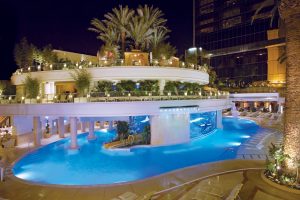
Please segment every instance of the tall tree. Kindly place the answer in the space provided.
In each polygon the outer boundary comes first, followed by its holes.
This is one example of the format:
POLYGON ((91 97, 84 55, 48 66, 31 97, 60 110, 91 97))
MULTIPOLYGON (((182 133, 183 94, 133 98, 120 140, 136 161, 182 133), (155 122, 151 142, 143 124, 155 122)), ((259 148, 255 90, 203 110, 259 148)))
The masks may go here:
POLYGON ((92 31, 98 34, 97 39, 103 40, 102 41, 106 44, 104 45, 112 46, 117 46, 120 40, 120 35, 117 28, 111 25, 106 25, 108 24, 104 23, 98 19, 95 18, 91 20, 91 25, 93 26, 88 29, 88 30, 92 31))
POLYGON ((145 48, 149 43, 152 36, 153 29, 152 31, 140 16, 135 16, 130 23, 128 29, 128 33, 130 37, 133 41, 134 49, 136 49, 140 50, 145 48))
POLYGON ((170 37, 166 34, 170 32, 170 31, 164 28, 157 28, 156 30, 155 28, 152 34, 152 36, 150 40, 150 45, 151 49, 155 49, 156 47, 170 37))
POLYGON ((119 5, 119 8, 116 8, 112 9, 112 13, 108 13, 104 15, 106 19, 106 20, 103 21, 108 25, 112 25, 112 27, 114 27, 118 29, 121 35, 122 48, 122 52, 126 51, 125 50, 125 43, 127 28, 131 19, 132 18, 134 14, 134 10, 128 8, 128 6, 123 7, 122 5, 119 5))
POLYGON ((279 7, 279 12, 281 17, 284 21, 286 29, 286 46, 287 66, 286 87, 285 110, 284 133, 284 153, 290 156, 286 163, 287 172, 296 173, 297 163, 300 159, 300 125, 299 121, 300 115, 300 72, 299 68, 300 58, 300 15, 300 0, 281 0, 279 7))
POLYGON ((29 44, 26 38, 22 38, 22 39, 19 44, 17 44, 15 45, 14 54, 15 61, 19 68, 25 68, 31 66, 33 62, 33 50, 32 45, 29 44))

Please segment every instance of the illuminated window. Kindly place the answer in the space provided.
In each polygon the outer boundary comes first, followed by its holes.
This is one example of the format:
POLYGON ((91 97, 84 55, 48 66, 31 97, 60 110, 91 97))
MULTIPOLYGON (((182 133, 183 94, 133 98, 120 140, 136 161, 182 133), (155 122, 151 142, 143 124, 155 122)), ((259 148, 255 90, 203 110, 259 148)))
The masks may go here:
POLYGON ((223 20, 222 26, 224 29, 232 27, 241 23, 241 16, 237 16, 239 17, 230 18, 232 19, 223 20))

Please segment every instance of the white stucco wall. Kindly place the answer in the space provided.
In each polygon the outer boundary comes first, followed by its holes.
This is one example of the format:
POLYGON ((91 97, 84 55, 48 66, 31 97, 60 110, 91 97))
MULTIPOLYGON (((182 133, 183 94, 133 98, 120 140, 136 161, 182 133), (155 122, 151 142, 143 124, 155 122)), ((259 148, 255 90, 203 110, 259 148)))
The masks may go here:
POLYGON ((13 119, 13 126, 15 126, 17 134, 20 135, 24 134, 31 133, 33 128, 33 117, 31 116, 14 116, 13 119))

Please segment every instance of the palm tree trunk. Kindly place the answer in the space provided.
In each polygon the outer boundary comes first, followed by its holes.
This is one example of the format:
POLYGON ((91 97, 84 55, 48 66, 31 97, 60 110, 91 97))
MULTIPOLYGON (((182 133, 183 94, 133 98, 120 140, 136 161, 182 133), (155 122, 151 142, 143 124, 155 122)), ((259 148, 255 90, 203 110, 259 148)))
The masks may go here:
POLYGON ((289 155, 291 159, 287 159, 286 163, 286 172, 295 174, 297 167, 297 160, 300 160, 300 22, 300 2, 297 0, 282 0, 280 4, 279 11, 281 16, 284 20, 286 28, 286 44, 287 64, 286 91, 284 131, 284 153, 289 155))
POLYGON ((121 34, 121 38, 122 42, 121 40, 122 44, 122 52, 124 55, 125 51, 125 42, 126 34, 127 33, 123 32, 121 34))

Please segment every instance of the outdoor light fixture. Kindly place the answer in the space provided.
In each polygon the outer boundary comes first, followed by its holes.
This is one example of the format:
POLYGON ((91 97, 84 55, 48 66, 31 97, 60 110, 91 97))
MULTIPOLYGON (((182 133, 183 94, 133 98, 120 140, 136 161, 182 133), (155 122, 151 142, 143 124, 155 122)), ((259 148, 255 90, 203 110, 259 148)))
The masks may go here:
POLYGON ((54 65, 50 64, 50 68, 52 71, 53 66, 54 65))
POLYGON ((41 66, 39 64, 38 66, 38 70, 41 70, 41 66))
POLYGON ((171 92, 168 92, 168 96, 171 96, 171 92))
POLYGON ((107 97, 110 97, 110 94, 108 92, 107 97))
POLYGON ((152 96, 152 93, 150 91, 149 96, 152 96))
POLYGON ((184 95, 187 96, 187 92, 184 92, 184 95))
POLYGON ((11 101, 12 97, 10 95, 9 97, 9 101, 11 101))
POLYGON ((69 96, 70 99, 73 97, 71 93, 69 96))
POLYGON ((131 95, 131 93, 128 93, 129 98, 131 95))
POLYGON ((92 64, 91 60, 89 63, 90 67, 92 64))
POLYGON ((25 98, 23 95, 21 99, 24 100, 25 98))
POLYGON ((65 63, 64 66, 65 67, 68 65, 65 63))
POLYGON ((76 67, 78 67, 78 63, 76 63, 76 67))
POLYGON ((82 69, 82 66, 80 64, 79 69, 82 69))
POLYGON ((55 94, 54 98, 57 99, 57 96, 55 94))
POLYGON ((40 96, 37 96, 37 100, 40 100, 40 96))
POLYGON ((90 94, 87 94, 87 98, 90 98, 90 94))
POLYGON ((28 67, 28 71, 32 70, 30 69, 32 68, 28 67))

